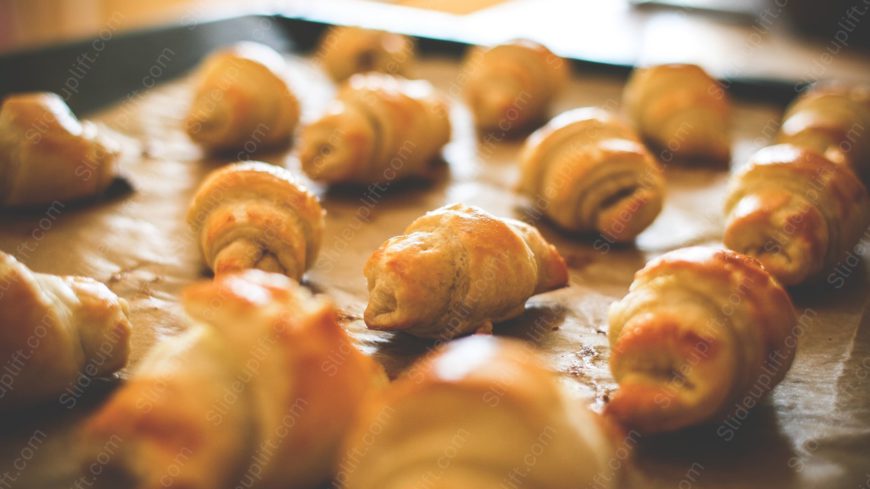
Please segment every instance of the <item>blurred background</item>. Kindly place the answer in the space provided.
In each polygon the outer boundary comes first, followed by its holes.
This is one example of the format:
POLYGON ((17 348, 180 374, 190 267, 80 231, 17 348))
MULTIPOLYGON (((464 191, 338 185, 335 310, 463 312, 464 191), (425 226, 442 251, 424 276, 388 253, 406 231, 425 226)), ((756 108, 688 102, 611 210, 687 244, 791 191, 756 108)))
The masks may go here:
POLYGON ((171 23, 191 23, 206 19, 255 12, 279 13, 441 37, 451 37, 485 44, 522 36, 543 42, 562 55, 598 62, 626 65, 670 61, 697 62, 720 77, 736 76, 804 81, 833 78, 867 80, 870 75, 870 0, 411 0, 79 0, 0 0, 0 53, 14 52, 81 38, 171 23))

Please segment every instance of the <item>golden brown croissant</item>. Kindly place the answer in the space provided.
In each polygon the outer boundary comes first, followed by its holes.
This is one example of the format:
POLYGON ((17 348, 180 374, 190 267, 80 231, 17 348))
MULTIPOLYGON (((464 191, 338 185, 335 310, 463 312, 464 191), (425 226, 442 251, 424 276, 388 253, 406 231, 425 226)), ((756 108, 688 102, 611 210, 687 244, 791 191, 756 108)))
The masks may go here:
POLYGON ((837 163, 850 165, 858 174, 866 178, 870 176, 870 137, 865 133, 870 126, 870 86, 835 84, 815 86, 796 99, 786 111, 778 138, 779 142, 792 144, 812 149, 837 163))
POLYGON ((373 73, 353 76, 340 90, 336 100, 323 118, 304 128, 301 140, 300 158, 304 171, 313 179, 332 183, 340 182, 372 183, 393 181, 407 176, 424 174, 431 162, 450 139, 450 125, 446 100, 435 92, 431 84, 422 80, 407 80, 386 75, 373 73))
POLYGON ((520 189, 533 198, 535 207, 563 228, 572 231, 597 232, 611 240, 620 242, 633 239, 651 223, 661 210, 664 190, 664 181, 661 169, 631 129, 606 110, 591 108, 582 108, 565 112, 531 135, 525 144, 521 157, 520 189))
POLYGON ((336 310, 327 299, 316 297, 285 276, 250 270, 189 287, 182 296, 191 327, 178 337, 166 339, 153 348, 132 373, 128 382, 87 422, 85 436, 94 451, 89 453, 84 468, 99 461, 105 466, 94 487, 217 489, 237 487, 264 488, 313 488, 333 473, 339 454, 339 444, 364 398, 387 381, 381 368, 355 348, 336 319, 336 310), (111 446, 112 456, 100 458, 106 446, 111 446))
POLYGON ((98 195, 108 187, 116 175, 120 150, 119 144, 88 121, 79 121, 70 110, 61 97, 53 93, 26 93, 7 97, 0 110, 0 206, 24 206, 78 199, 98 195))
POLYGON ((406 75, 409 67, 414 59, 414 43, 409 37, 394 33, 349 26, 332 27, 323 38, 316 56, 330 76, 336 81, 342 81, 357 73, 374 71, 397 75, 406 75))
POLYGON ((281 55, 267 46, 251 42, 243 42, 217 52, 208 57, 199 70, 198 86, 185 122, 187 133, 194 141, 211 151, 243 150, 248 154, 265 147, 288 143, 298 122, 300 114, 299 102, 284 78, 287 67, 281 55))
POLYGON ((489 48, 476 48, 471 51, 463 69, 466 77, 465 95, 478 126, 485 130, 508 132, 524 128, 545 118, 551 103, 567 82, 569 74, 567 63, 542 45, 526 40, 517 40, 489 48))
POLYGON ((127 317, 127 303, 102 284, 90 278, 71 276, 59 276, 32 272, 10 255, 0 252, 0 361, 5 367, 0 375, 0 409, 15 408, 54 397, 65 406, 73 407, 82 388, 90 384, 89 378, 109 375, 125 366, 128 358, 131 327, 127 317))
POLYGON ((726 227, 723 241, 727 247, 756 258, 784 285, 795 285, 815 279, 835 265, 839 259, 857 243, 870 221, 867 191, 858 179, 847 167, 835 164, 813 151, 790 145, 778 145, 762 149, 732 178, 725 207, 726 227))
POLYGON ((380 398, 367 404, 350 433, 338 471, 337 482, 345 489, 466 488, 515 488, 556 489, 592 487, 601 488, 613 487, 618 477, 608 465, 613 456, 613 433, 607 423, 587 409, 542 363, 533 351, 518 341, 478 335, 446 344, 413 366, 407 374, 392 384, 380 398))
POLYGON ((197 235, 204 259, 216 275, 253 268, 285 274, 298 280, 313 263, 319 251, 323 233, 325 212, 321 207, 317 198, 299 183, 287 169, 261 162, 243 162, 224 167, 211 173, 200 186, 191 203, 186 219, 197 235))
POLYGON ((533 295, 565 286, 568 278, 565 262, 554 246, 546 242, 535 228, 516 220, 497 218, 478 208, 461 204, 454 204, 430 212, 417 219, 405 230, 405 234, 387 240, 366 262, 365 271, 370 296, 363 318, 369 328, 383 330, 399 330, 422 337, 446 339, 480 330, 489 330, 493 324, 523 314, 525 301, 533 295))
POLYGON ((704 160, 716 163, 728 162, 730 158, 729 102, 723 89, 716 80, 697 65, 683 64, 668 64, 635 69, 624 90, 623 102, 640 135, 661 149, 661 159, 669 162, 672 158, 692 160, 704 160))
POLYGON ((792 363, 797 339, 795 335, 796 315, 788 294, 755 259, 731 251, 694 246, 670 252, 652 261, 637 273, 627 295, 611 306, 609 317, 610 368, 619 386, 605 410, 626 425, 646 433, 665 432, 719 419, 752 407, 783 378, 792 363))

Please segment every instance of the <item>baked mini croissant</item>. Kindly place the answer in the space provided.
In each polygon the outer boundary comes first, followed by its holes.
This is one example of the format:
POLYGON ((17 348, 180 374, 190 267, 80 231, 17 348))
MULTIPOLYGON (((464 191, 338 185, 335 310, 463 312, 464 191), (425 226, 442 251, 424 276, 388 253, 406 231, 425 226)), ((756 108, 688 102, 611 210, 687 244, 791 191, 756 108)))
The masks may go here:
POLYGON ((723 241, 728 248, 755 257, 784 285, 795 285, 816 279, 836 264, 839 259, 856 245, 870 221, 867 191, 858 179, 846 166, 838 165, 811 150, 791 145, 779 145, 761 149, 732 179, 725 205, 726 227, 723 241))
POLYGON ((128 358, 131 327, 128 317, 127 303, 113 293, 104 285, 90 278, 71 276, 58 276, 33 272, 10 255, 0 252, 0 361, 5 367, 0 378, 0 409, 17 408, 54 398, 67 407, 74 403, 75 395, 89 378, 109 375, 125 366, 128 358))
POLYGON ((861 176, 865 178, 870 177, 870 137, 866 132, 870 125, 870 85, 823 84, 814 87, 796 99, 786 111, 778 138, 778 142, 794 144, 814 150, 836 163, 849 165, 861 176))
POLYGON ((476 331, 489 331, 494 323, 512 318, 523 313, 526 300, 533 295, 565 286, 568 278, 565 262, 554 246, 546 242, 535 228, 516 220, 497 218, 478 208, 461 204, 454 204, 430 212, 417 219, 405 230, 405 234, 391 238, 381 245, 367 261, 364 272, 368 282, 369 301, 363 317, 369 329, 403 331, 421 337, 447 339, 476 331))
POLYGON ((387 381, 381 367, 357 350, 336 320, 336 308, 323 297, 313 296, 286 276, 251 270, 188 287, 182 297, 190 326, 182 335, 159 342, 133 371, 128 381, 84 426, 88 449, 84 462, 85 470, 98 462, 103 468, 93 487, 216 489, 240 487, 257 488, 313 488, 331 476, 339 455, 339 444, 363 400, 387 381))
POLYGON ((285 274, 298 280, 313 263, 319 251, 323 233, 325 212, 321 207, 317 198, 298 182, 287 169, 261 162, 243 162, 224 167, 211 173, 200 186, 192 201, 187 214, 187 221, 197 235, 205 261, 216 275, 253 268, 285 274))
POLYGON ((730 160, 729 101, 723 89, 716 80, 697 65, 683 64, 668 64, 636 69, 630 77, 623 94, 623 102, 639 133, 662 150, 662 159, 700 160, 715 163, 726 163, 730 160))
POLYGON ((695 247, 673 251, 653 260, 637 273, 627 295, 611 306, 609 315, 610 367, 619 388, 611 397, 605 412, 616 417, 622 424, 645 433, 665 432, 720 419, 751 408, 784 377, 793 360, 796 342, 795 329, 797 318, 788 294, 756 259, 727 250, 695 247))
POLYGON ((336 101, 321 119, 304 128, 301 140, 300 159, 304 170, 312 179, 332 183, 342 182, 371 183, 386 182, 412 175, 420 175, 427 171, 431 162, 450 138, 450 125, 446 100, 435 92, 431 84, 422 80, 407 80, 377 73, 353 76, 339 91, 336 101))
POLYGON ((467 77, 465 95, 478 126, 484 130, 508 132, 524 128, 545 118, 552 102, 567 82, 569 74, 567 63, 540 44, 525 40, 517 40, 488 48, 473 48, 467 59, 463 71, 467 77))
POLYGON ((602 109, 583 108, 565 112, 531 135, 525 144, 521 157, 520 189, 533 198, 534 205, 562 228, 572 231, 600 233, 614 241, 627 241, 633 239, 651 223, 661 210, 664 190, 663 174, 657 163, 632 131, 612 114, 602 109))
POLYGON ((243 150, 249 153, 265 147, 289 143, 300 116, 299 102, 284 77, 287 67, 281 55, 268 46, 251 42, 243 42, 217 52, 208 57, 198 71, 198 86, 185 122, 187 134, 198 144, 211 151, 243 150))
POLYGON ((614 487, 619 475, 609 464, 614 454, 613 435, 607 422, 591 412, 544 366, 533 350, 518 341, 478 335, 446 344, 411 367, 410 371, 391 385, 380 398, 366 406, 350 433, 338 471, 337 481, 343 489, 403 489, 416 487, 447 488, 513 488, 557 489, 595 487, 614 487))
POLYGON ((120 145, 91 122, 78 120, 60 96, 53 93, 25 93, 11 96, 4 100, 0 114, 0 206, 27 206, 92 197, 105 191, 117 175, 120 145))
POLYGON ((382 31, 349 26, 337 26, 329 29, 322 40, 316 57, 330 76, 336 81, 342 81, 357 73, 374 71, 397 75, 407 75, 408 70, 414 59, 414 44, 410 38, 403 35, 382 31))

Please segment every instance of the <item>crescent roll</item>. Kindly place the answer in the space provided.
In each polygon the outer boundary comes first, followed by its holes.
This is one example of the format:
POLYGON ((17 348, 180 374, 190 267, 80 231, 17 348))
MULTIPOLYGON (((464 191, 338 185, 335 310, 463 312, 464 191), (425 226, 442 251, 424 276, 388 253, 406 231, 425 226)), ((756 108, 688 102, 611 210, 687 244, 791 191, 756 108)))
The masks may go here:
POLYGON ((281 55, 268 46, 251 42, 243 42, 211 54, 198 70, 198 85, 185 122, 186 130, 191 139, 208 150, 213 151, 241 150, 251 153, 261 148, 289 143, 300 116, 299 102, 284 77, 288 67, 281 55))
POLYGON ((796 315, 788 294, 756 259, 730 251, 703 247, 694 247, 673 251, 653 260, 637 273, 627 295, 611 306, 609 315, 610 367, 619 388, 611 397, 605 411, 627 426, 645 433, 664 432, 726 418, 736 411, 750 409, 785 376, 793 360, 797 339, 795 335, 796 315))
POLYGON ((312 179, 325 182, 380 183, 426 173, 430 163, 449 140, 451 131, 446 100, 438 94, 428 82, 421 80, 407 80, 387 75, 372 73, 353 76, 339 91, 337 98, 322 118, 304 128, 301 139, 300 159, 304 171, 312 179))
POLYGON ((313 263, 319 251, 322 239, 325 212, 321 207, 318 199, 297 181, 287 169, 261 162, 243 162, 224 167, 213 172, 203 181, 192 201, 187 214, 187 221, 198 237, 202 253, 206 262, 216 275, 253 268, 285 274, 298 280, 313 263))
POLYGON ((397 75, 407 75, 408 70, 414 59, 414 43, 408 36, 382 31, 349 26, 331 27, 322 40, 316 56, 328 74, 336 81, 343 81, 354 74, 374 71, 397 75))
POLYGON ((526 127, 545 118, 552 102, 567 83, 569 72, 567 63, 542 45, 526 40, 517 40, 488 48, 473 48, 467 59, 463 71, 467 78, 465 85, 465 96, 478 126, 487 131, 509 132, 526 127))
POLYGON ((70 201, 99 195, 107 189, 117 174, 121 146, 91 122, 78 120, 58 94, 39 92, 13 95, 5 99, 0 110, 0 206, 29 206, 60 201, 70 201))
POLYGON ((363 400, 387 381, 381 368, 355 348, 337 321, 335 308, 326 298, 314 296, 285 276, 252 270, 187 287, 182 296, 190 327, 181 335, 163 340, 145 356, 126 382, 84 426, 88 449, 83 461, 85 469, 98 461, 104 468, 95 480, 95 488, 142 488, 227 489, 236 487, 301 489, 319 487, 335 470, 341 441, 363 400), (106 446, 112 447, 111 457, 105 457, 106 446))
POLYGON ((10 255, 0 252, 0 361, 5 367, 0 375, 0 409, 17 408, 54 398, 65 405, 74 400, 74 393, 90 384, 88 378, 108 376, 126 365, 129 353, 129 339, 131 332, 127 303, 113 293, 103 284, 86 277, 52 275, 33 272, 10 255))
POLYGON ((814 280, 831 268, 857 244, 870 220, 867 191, 860 181, 846 166, 838 165, 811 150, 789 145, 777 145, 760 150, 732 179, 725 205, 726 227, 723 241, 728 248, 755 257, 782 283, 791 286, 814 280))
POLYGON ((337 481, 343 489, 403 489, 415 487, 462 488, 519 487, 541 489, 557 489, 591 487, 609 488, 617 478, 607 463, 613 455, 613 436, 606 422, 590 411, 561 384, 533 350, 518 341, 478 335, 446 344, 411 367, 409 372, 391 385, 382 396, 365 407, 350 433, 338 472, 337 481))
POLYGON ((493 324, 523 314, 525 301, 533 295, 566 286, 568 277, 565 262, 554 246, 546 242, 535 228, 516 220, 497 218, 478 208, 461 204, 454 204, 430 212, 415 220, 402 235, 391 238, 381 245, 367 261, 364 272, 368 282, 369 300, 364 316, 365 323, 372 329, 406 332, 419 337, 447 339, 477 331, 489 331, 493 324))
POLYGON ((623 93, 623 102, 640 135, 661 149, 662 159, 702 160, 717 163, 726 163, 730 160, 729 101, 721 85, 699 66, 688 64, 668 64, 635 69, 630 77, 623 93))
POLYGON ((660 167, 631 129, 609 112, 594 108, 582 108, 565 112, 531 135, 525 144, 521 156, 520 190, 533 198, 535 207, 564 229, 571 231, 599 233, 611 240, 620 242, 632 240, 652 222, 661 210, 664 191, 664 179, 660 167))
POLYGON ((870 124, 870 85, 823 84, 814 87, 797 98, 786 111, 778 138, 779 142, 792 144, 814 150, 836 163, 849 165, 856 173, 865 178, 870 177, 870 137, 866 134, 870 124))

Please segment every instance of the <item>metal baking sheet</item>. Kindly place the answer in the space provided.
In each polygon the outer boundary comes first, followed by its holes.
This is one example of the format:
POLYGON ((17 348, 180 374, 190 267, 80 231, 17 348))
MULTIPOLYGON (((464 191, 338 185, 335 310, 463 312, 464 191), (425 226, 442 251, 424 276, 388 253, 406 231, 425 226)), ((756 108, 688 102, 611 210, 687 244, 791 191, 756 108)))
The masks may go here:
MULTIPOLYGON (((134 327, 132 365, 150 346, 185 328, 177 296, 184 286, 205 276, 194 240, 183 219, 190 197, 205 174, 234 159, 261 159, 299 171, 292 147, 277 151, 238 154, 221 160, 206 156, 185 137, 180 122, 192 94, 187 69, 216 44, 251 38, 282 48, 292 63, 292 81, 303 102, 303 120, 313 120, 323 109, 335 89, 307 53, 323 25, 306 23, 300 32, 272 18, 222 21, 252 29, 212 39, 161 38, 162 32, 136 34, 147 50, 120 69, 100 60, 80 86, 76 108, 104 107, 86 115, 123 135, 125 184, 119 182, 98 202, 57 206, 26 212, 0 212, 0 248, 40 272, 87 275, 98 279, 130 302, 134 327), (111 72, 124 69, 126 84, 107 95, 93 92, 113 86, 111 72), (145 86, 140 76, 161 73, 145 86)), ((867 488, 870 452, 870 326, 865 318, 869 293, 866 239, 828 282, 792 292, 805 320, 801 327, 797 360, 784 382, 752 412, 733 420, 732 425, 704 427, 660 437, 627 437, 622 443, 633 449, 634 457, 615 460, 627 488, 867 488)), ((367 299, 362 264, 377 246, 426 211, 451 202, 466 202, 503 216, 526 217, 526 201, 513 191, 517 175, 517 153, 522 141, 502 135, 479 140, 459 97, 457 45, 424 44, 424 55, 413 75, 428 79, 455 100, 451 115, 455 134, 444 154, 445 163, 431 183, 396 184, 374 203, 362 197, 365 190, 330 189, 308 181, 328 212, 323 251, 305 280, 308 287, 331 296, 342 310, 343 324, 365 351, 375 356, 394 377, 433 344, 407 336, 368 331, 360 319, 367 299)), ((547 238, 554 242, 570 264, 570 287, 532 298, 524 315, 496 328, 496 334, 523 338, 540 347, 553 367, 598 410, 614 387, 607 368, 606 311, 610 303, 624 294, 634 273, 650 258, 683 245, 719 243, 722 231, 721 206, 727 170, 674 166, 667 169, 668 195, 664 212, 634 245, 605 247, 560 233, 545 222, 537 223, 547 238)), ((76 466, 77 428, 116 383, 96 380, 70 401, 3 416, 0 426, 0 487, 47 488, 85 487, 76 466)), ((568 90, 559 97, 557 111, 589 104, 617 109, 624 77, 619 73, 577 69, 568 90)), ((738 103, 735 109, 735 164, 768 142, 781 110, 780 106, 738 103)), ((41 88, 60 82, 40 71, 33 87, 19 80, 16 89, 41 88)))

